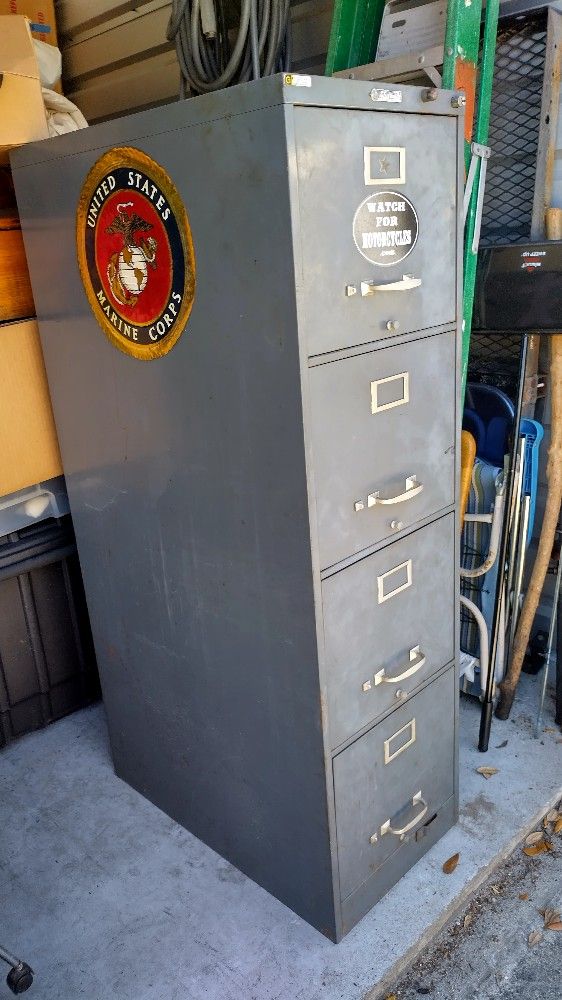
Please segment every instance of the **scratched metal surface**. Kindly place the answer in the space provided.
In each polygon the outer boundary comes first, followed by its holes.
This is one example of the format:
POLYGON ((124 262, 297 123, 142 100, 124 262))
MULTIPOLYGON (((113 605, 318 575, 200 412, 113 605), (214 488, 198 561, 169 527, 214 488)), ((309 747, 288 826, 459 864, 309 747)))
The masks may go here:
MULTIPOLYGON (((74 211, 83 179, 102 150, 104 132, 98 128, 96 148, 60 158, 53 167, 22 169, 17 180, 45 352, 109 720, 113 754, 118 773, 225 856, 317 924, 329 926, 333 910, 316 647, 296 324, 290 289, 292 262, 282 107, 173 133, 164 141, 156 134, 135 143, 160 163, 178 186, 190 219, 197 262, 196 298, 189 324, 174 349, 161 360, 145 363, 123 355, 108 342, 87 306, 74 258, 74 211), (266 198, 268 223, 262 224, 266 198)), ((108 125, 107 138, 128 144, 130 124, 108 125)))
MULTIPOLYGON (((99 662, 116 772, 235 865, 331 937, 342 933, 332 866, 336 848, 330 762, 325 756, 321 701, 326 692, 318 651, 320 570, 315 529, 310 534, 314 494, 301 389, 307 382, 304 325, 294 300, 302 285, 295 149, 284 132, 297 113, 316 115, 317 107, 286 109, 283 104, 319 104, 336 119, 344 106, 373 111, 369 84, 321 79, 298 93, 272 77, 261 84, 159 109, 19 151, 15 159, 15 175, 47 365, 99 662), (196 299, 187 329, 171 353, 146 364, 121 354, 105 339, 86 303, 75 258, 74 214, 83 180, 100 153, 116 144, 133 144, 157 160, 176 183, 189 216, 197 261, 196 299)), ((453 820, 456 804, 383 877, 378 895, 399 877, 453 820)), ((347 929, 369 909, 378 893, 370 890, 348 906, 347 929)), ((415 88, 405 88, 402 112, 428 113, 415 88)), ((448 95, 438 95, 429 123, 451 112, 448 95)), ((361 328, 349 317, 350 336, 323 348, 358 343, 361 328)), ((453 170, 444 173, 449 237, 453 170)), ((450 302, 450 278, 442 284, 450 302)))

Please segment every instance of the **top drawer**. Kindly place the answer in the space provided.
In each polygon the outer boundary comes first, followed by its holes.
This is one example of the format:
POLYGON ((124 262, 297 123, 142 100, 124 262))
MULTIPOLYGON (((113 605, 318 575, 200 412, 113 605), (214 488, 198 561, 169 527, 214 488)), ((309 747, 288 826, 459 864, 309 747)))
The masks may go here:
POLYGON ((408 333, 454 322, 456 315, 457 167, 457 119, 439 116, 295 107, 302 287, 299 300, 309 356, 370 342, 398 333, 408 333), (346 286, 357 288, 356 295, 346 295, 346 286))

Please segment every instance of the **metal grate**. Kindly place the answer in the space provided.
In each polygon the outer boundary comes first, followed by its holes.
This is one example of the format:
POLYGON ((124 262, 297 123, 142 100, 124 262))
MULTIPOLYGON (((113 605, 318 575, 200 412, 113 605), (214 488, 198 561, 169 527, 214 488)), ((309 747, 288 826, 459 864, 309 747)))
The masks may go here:
POLYGON ((475 333, 471 338, 471 346, 469 362, 468 381, 492 385, 500 389, 514 401, 517 395, 519 370, 519 359, 521 340, 520 334, 511 336, 475 333))
MULTIPOLYGON (((501 21, 498 33, 491 110, 489 143, 493 152, 488 165, 481 234, 481 246, 522 242, 530 237, 546 45, 547 13, 545 9, 533 14, 508 18, 501 21)), ((471 337, 468 380, 497 386, 514 400, 517 390, 520 338, 516 336, 507 338, 474 333, 471 337)))
MULTIPOLYGON (((481 233, 481 246, 522 242, 530 237, 546 44, 547 12, 543 10, 537 13, 502 20, 498 33, 491 110, 489 142, 492 152, 488 167, 481 233)), ((468 381, 489 384, 501 390, 514 401, 517 394, 521 340, 519 336, 487 335, 475 333, 471 336, 468 375, 468 381)), ((495 576, 490 571, 484 578, 461 579, 461 592, 482 609, 484 595, 490 608, 491 592, 495 587, 495 576)), ((463 531, 461 565, 470 566, 481 561, 487 548, 489 529, 483 527, 477 535, 478 551, 470 547, 470 532, 463 531)), ((472 619, 464 610, 461 614, 461 649, 475 654, 479 651, 478 634, 472 619)))
POLYGON ((546 10, 530 16, 509 18, 501 23, 498 35, 494 73, 489 139, 492 155, 489 161, 482 221, 481 244, 516 243, 529 238, 531 225, 546 43, 546 10))

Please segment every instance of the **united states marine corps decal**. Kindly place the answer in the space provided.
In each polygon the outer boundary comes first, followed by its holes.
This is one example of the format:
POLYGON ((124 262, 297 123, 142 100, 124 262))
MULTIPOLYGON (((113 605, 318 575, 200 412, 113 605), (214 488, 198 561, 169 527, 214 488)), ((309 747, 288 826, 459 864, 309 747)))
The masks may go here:
POLYGON ((139 150, 123 147, 113 149, 102 156, 91 169, 82 188, 77 215, 77 248, 80 273, 89 302, 96 318, 111 342, 123 352, 143 360, 160 358, 174 346, 186 326, 193 302, 195 286, 195 261, 189 222, 178 192, 162 167, 139 150))

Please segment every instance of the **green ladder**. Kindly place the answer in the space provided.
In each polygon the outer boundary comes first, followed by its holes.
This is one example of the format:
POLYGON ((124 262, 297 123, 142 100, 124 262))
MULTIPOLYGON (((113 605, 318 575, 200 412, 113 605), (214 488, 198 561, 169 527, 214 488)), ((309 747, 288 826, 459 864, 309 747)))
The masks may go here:
MULTIPOLYGON (((466 183, 464 204, 465 220, 464 249, 462 353, 462 393, 464 398, 467 374, 476 274, 477 256, 487 160, 490 152, 487 146, 499 8, 499 0, 487 0, 482 28, 482 0, 448 0, 444 44, 442 82, 444 88, 464 91, 466 100, 465 155, 466 183)), ((334 0, 334 9, 325 73, 329 75, 371 63, 375 58, 386 0, 334 0)))

